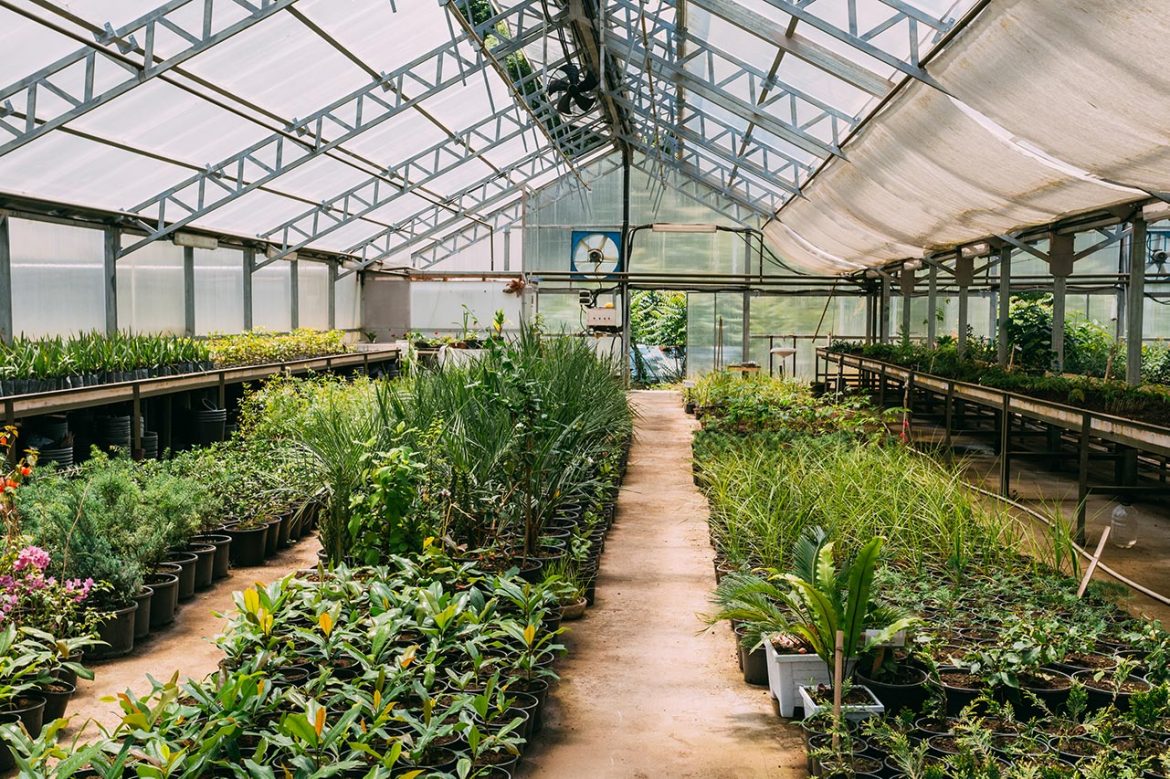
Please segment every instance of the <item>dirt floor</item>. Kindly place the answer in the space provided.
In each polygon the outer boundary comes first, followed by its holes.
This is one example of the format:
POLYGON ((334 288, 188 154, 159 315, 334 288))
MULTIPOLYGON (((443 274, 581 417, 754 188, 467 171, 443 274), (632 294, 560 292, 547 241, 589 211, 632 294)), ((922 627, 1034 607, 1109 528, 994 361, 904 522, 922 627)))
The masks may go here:
POLYGON ((77 693, 71 701, 68 712, 75 728, 92 732, 93 722, 109 727, 118 724, 121 714, 116 704, 102 699, 130 689, 139 694, 150 691, 149 675, 163 682, 178 672, 180 679, 201 678, 217 670, 222 655, 210 640, 223 629, 226 619, 217 615, 230 613, 234 609, 232 594, 258 582, 271 582, 291 572, 316 565, 319 542, 314 534, 269 559, 264 566, 234 569, 229 577, 220 581, 211 589, 197 594, 193 600, 181 604, 174 624, 164 631, 147 639, 146 643, 128 657, 94 664, 95 680, 89 681, 79 680, 77 693))
POLYGON ((714 579, 706 522, 707 504, 691 480, 691 435, 696 423, 683 413, 680 395, 674 391, 631 392, 638 419, 628 475, 620 493, 616 525, 608 539, 597 587, 597 603, 580 622, 568 623, 570 656, 559 665, 562 680, 552 693, 545 729, 529 752, 518 775, 524 779, 658 779, 662 777, 724 779, 803 777, 805 758, 798 729, 775 716, 766 687, 748 687, 737 667, 735 642, 726 624, 708 628, 698 615, 707 610, 714 579))
MULTIPOLYGON (((1102 563, 1135 582, 1156 592, 1170 596, 1170 503, 1163 497, 1127 506, 1129 516, 1137 518, 1139 532, 1137 544, 1127 550, 1107 544, 1101 558, 1102 563)), ((1078 501, 1076 462, 1070 458, 1064 470, 1056 470, 1020 459, 1013 461, 1010 498, 1054 520, 1075 523, 1078 501)), ((986 436, 955 435, 952 443, 962 451, 954 460, 964 468, 969 482, 998 495, 1000 467, 986 436)), ((1110 495, 1094 494, 1087 500, 1086 523, 1086 549, 1095 550, 1103 529, 1109 525, 1115 502, 1110 495)), ((1130 608, 1135 614, 1170 625, 1170 607, 1139 593, 1134 593, 1129 602, 1130 608)), ((942 441, 942 429, 930 423, 916 423, 913 428, 915 441, 937 443, 942 441)), ((1048 531, 1024 512, 1016 512, 1037 536, 1039 545, 1044 545, 1048 531)), ((1116 582, 1114 578, 1099 572, 1094 578, 1104 582, 1116 582)), ((1103 475, 1098 481, 1106 482, 1109 476, 1103 475)))

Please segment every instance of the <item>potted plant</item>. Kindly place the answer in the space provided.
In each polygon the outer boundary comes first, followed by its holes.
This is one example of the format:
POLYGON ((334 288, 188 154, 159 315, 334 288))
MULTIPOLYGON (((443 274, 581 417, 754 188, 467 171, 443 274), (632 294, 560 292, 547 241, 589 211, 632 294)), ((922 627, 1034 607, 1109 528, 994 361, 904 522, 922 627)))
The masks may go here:
MULTIPOLYGON (((821 528, 812 528, 803 534, 793 550, 794 572, 783 576, 791 588, 785 593, 786 601, 794 614, 792 630, 812 646, 827 668, 834 668, 840 653, 841 671, 831 673, 835 685, 845 685, 857 655, 885 643, 915 624, 915 618, 876 603, 872 587, 883 538, 875 537, 863 546, 851 562, 839 568, 834 556, 834 545, 821 528)), ((817 704, 824 696, 818 688, 801 687, 801 698, 808 704, 817 704)), ((877 700, 867 688, 855 685, 853 696, 877 700)), ((864 716, 874 711, 873 704, 861 703, 856 711, 864 716)))

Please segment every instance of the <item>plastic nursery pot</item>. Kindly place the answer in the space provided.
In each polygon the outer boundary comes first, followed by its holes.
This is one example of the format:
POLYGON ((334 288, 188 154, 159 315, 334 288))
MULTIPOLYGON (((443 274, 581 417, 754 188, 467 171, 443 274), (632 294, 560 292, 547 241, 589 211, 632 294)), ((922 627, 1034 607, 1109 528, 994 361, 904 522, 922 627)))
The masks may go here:
POLYGON ((146 638, 149 634, 150 630, 150 623, 151 603, 153 595, 153 590, 145 585, 134 599, 136 606, 134 637, 136 641, 146 638))
POLYGON ((145 576, 145 584, 151 588, 153 592, 151 599, 149 624, 151 630, 157 630, 173 623, 178 604, 178 592, 179 576, 173 573, 161 572, 145 576))
POLYGON ((36 694, 45 699, 44 720, 51 721, 64 717, 69 702, 76 690, 76 685, 58 679, 48 684, 38 688, 36 694))
POLYGON ((214 570, 216 551, 215 545, 210 543, 192 541, 182 551, 195 554, 197 559, 194 571, 194 586, 196 590, 206 590, 212 586, 214 578, 214 570))
POLYGON ((942 688, 946 702, 946 713, 950 716, 958 716, 964 707, 975 700, 985 687, 985 681, 961 669, 952 667, 939 667, 938 672, 938 684, 942 688))
POLYGON ((1042 668, 1038 674, 1020 675, 1020 690, 1010 689, 1006 691, 1006 696, 1019 716, 1026 718, 1034 718, 1044 716, 1046 710, 1055 713, 1062 710, 1069 697, 1072 687, 1072 680, 1068 675, 1050 668, 1042 668), (1043 708, 1032 702, 1032 695, 1043 704, 1043 708))
MULTIPOLYGON (((51 673, 55 679, 65 682, 69 684, 76 685, 77 679, 77 673, 70 669, 60 666, 51 673)), ((69 662, 80 663, 84 656, 83 650, 76 650, 66 658, 69 662)))
POLYGON ((759 686, 768 686, 768 671, 767 656, 763 645, 751 650, 742 644, 742 629, 736 629, 735 636, 740 657, 744 681, 749 684, 759 686))
POLYGON ((561 612, 562 620, 569 621, 578 620, 584 616, 587 606, 586 598, 583 596, 573 601, 561 605, 561 612))
POLYGON ((281 519, 279 516, 270 520, 267 524, 268 531, 265 540, 265 557, 272 557, 279 551, 280 547, 279 539, 281 519))
POLYGON ((196 586, 196 568, 198 560, 198 555, 192 552, 180 551, 173 551, 167 555, 166 561, 180 565, 178 592, 178 601, 187 601, 194 597, 196 586))
POLYGON ((138 607, 136 603, 114 610, 111 618, 102 623, 99 629, 99 639, 109 645, 96 647, 90 656, 96 659, 109 659, 123 656, 131 652, 134 646, 135 618, 138 607))
POLYGON ((904 665, 900 668, 896 679, 889 681, 879 681, 869 678, 859 671, 856 675, 859 683, 868 687, 882 703, 889 714, 895 714, 906 709, 918 711, 925 702, 928 694, 926 672, 913 666, 904 665))
POLYGON ((243 528, 238 526, 230 528, 225 531, 231 538, 230 551, 230 560, 232 565, 238 567, 249 567, 262 565, 266 556, 266 545, 268 533, 268 524, 262 524, 258 526, 243 528))
POLYGON ((277 539, 277 547, 282 548, 287 547, 291 541, 292 526, 295 520, 295 511, 291 510, 284 514, 279 518, 277 539))
POLYGON ((1088 671, 1080 671, 1072 676, 1086 687, 1088 709, 1093 710, 1101 709, 1108 705, 1113 705, 1120 711, 1128 711, 1130 707, 1130 700, 1135 693, 1148 691, 1151 687, 1150 683, 1140 676, 1132 675, 1122 682, 1120 689, 1114 689, 1114 681, 1111 676, 1107 674, 1099 681, 1094 679, 1094 672, 1088 671))
MULTIPOLYGON (((0 721, 13 723, 18 721, 22 723, 30 735, 34 738, 40 734, 44 720, 45 699, 37 695, 19 695, 6 707, 0 711, 0 721)), ((13 767, 10 762, 7 767, 13 767)))
POLYGON ((224 533, 215 533, 194 536, 191 542, 201 544, 212 544, 215 548, 213 563, 213 579, 218 580, 230 576, 230 549, 232 541, 232 537, 224 533))

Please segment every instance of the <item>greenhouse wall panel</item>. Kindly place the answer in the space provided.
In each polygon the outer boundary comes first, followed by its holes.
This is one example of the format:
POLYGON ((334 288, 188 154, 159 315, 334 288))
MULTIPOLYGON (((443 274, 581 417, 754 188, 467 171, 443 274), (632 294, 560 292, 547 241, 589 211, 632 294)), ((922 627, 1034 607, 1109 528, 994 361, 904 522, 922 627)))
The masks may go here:
POLYGON ((194 278, 196 283, 194 292, 196 333, 201 335, 242 332, 244 327, 243 282, 243 255, 241 251, 221 248, 214 250, 195 250, 194 278))
POLYGON ((329 267, 323 263, 302 261, 298 263, 299 326, 326 330, 329 326, 329 267))
POLYGON ((291 264, 283 261, 276 261, 253 273, 253 328, 277 331, 288 331, 291 327, 291 264))
MULTIPOLYGON (((148 245, 118 260, 117 265, 117 296, 119 329, 142 333, 184 333, 186 326, 184 295, 184 249, 169 242, 160 241, 148 245)), ((137 236, 123 236, 123 245, 136 240, 137 236)))
POLYGON ((13 331, 30 337, 66 335, 81 331, 104 330, 106 322, 103 274, 104 262, 104 235, 102 231, 20 219, 10 219, 13 331))

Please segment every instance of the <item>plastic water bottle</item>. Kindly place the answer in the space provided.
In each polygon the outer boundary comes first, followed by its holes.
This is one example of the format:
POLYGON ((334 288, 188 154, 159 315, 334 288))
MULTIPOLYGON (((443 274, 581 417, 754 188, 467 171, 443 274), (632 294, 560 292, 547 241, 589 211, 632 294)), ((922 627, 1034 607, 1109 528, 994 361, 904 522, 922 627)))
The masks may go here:
POLYGON ((1123 504, 1118 503, 1112 511, 1110 527, 1110 542, 1117 548, 1127 549, 1135 546, 1137 539, 1137 518, 1129 513, 1123 504))

